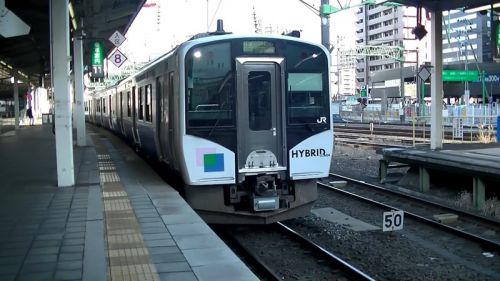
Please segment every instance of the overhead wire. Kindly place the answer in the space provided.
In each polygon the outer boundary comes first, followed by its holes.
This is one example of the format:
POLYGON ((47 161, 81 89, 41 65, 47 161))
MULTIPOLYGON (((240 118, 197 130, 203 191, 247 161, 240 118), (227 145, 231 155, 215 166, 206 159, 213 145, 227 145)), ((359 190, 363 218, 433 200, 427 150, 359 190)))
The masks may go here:
POLYGON ((297 0, 303 4, 316 15, 319 16, 320 14, 319 10, 310 4, 302 0, 297 0))

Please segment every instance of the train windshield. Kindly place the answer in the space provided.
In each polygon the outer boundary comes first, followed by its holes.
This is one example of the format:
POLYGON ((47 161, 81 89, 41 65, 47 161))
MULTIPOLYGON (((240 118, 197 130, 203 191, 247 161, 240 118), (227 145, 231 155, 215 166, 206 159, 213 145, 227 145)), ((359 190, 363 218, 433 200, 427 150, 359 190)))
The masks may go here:
POLYGON ((329 124, 329 96, 328 73, 328 60, 324 52, 319 47, 295 43, 290 43, 286 49, 287 80, 288 124, 299 124, 322 123, 329 124))
MULTIPOLYGON (((285 90, 287 125, 330 123, 329 110, 328 57, 320 47, 304 43, 285 40, 263 40, 259 39, 251 40, 236 40, 198 46, 190 50, 186 57, 186 84, 187 124, 188 128, 217 128, 235 125, 235 82, 236 78, 233 72, 234 58, 239 57, 284 57, 286 62, 285 73, 285 90)), ((263 105, 264 100, 255 101, 251 100, 250 109, 263 105)), ((262 77, 259 73, 256 77, 262 77)), ((261 107, 257 112, 261 113, 261 107)), ((260 124, 254 126, 265 126, 260 124)))
POLYGON ((188 121, 189 127, 201 127, 226 126, 234 124, 233 110, 233 78, 231 64, 230 42, 211 45, 202 46, 191 50, 187 57, 187 99, 188 121))

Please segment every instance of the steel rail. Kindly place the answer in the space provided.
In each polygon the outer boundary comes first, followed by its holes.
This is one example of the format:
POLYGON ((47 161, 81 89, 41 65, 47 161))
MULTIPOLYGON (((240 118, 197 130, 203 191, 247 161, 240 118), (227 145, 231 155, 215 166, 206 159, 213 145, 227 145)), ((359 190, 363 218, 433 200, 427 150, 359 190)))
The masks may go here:
POLYGON ((372 281, 376 280, 364 273, 339 257, 328 251, 310 240, 306 238, 287 226, 279 222, 275 225, 280 228, 280 230, 293 238, 300 243, 305 245, 313 249, 318 253, 322 255, 327 257, 329 261, 340 267, 343 272, 346 272, 346 274, 356 280, 366 280, 372 281))
POLYGON ((238 254, 243 256, 250 261, 252 266, 256 269, 256 273, 267 280, 282 281, 282 277, 281 277, 265 264, 266 263, 245 246, 237 239, 233 235, 228 233, 228 231, 221 228, 216 228, 218 234, 223 236, 224 240, 229 241, 231 246, 235 247, 238 254))
MULTIPOLYGON (((488 249, 492 251, 500 251, 500 244, 491 240, 481 237, 477 235, 466 232, 444 224, 438 222, 416 214, 411 212, 408 212, 381 202, 376 201, 372 199, 343 190, 317 181, 318 185, 319 185, 329 189, 355 198, 361 201, 369 203, 375 206, 384 208, 388 210, 404 211, 405 215, 411 218, 421 222, 438 228, 447 232, 458 236, 475 242, 479 244, 484 248, 488 249)), ((373 187, 377 186, 366 182, 353 180, 357 183, 367 185, 373 187)), ((432 202, 431 204, 440 207, 444 206, 432 202)), ((343 177, 344 179, 348 179, 347 177, 343 177)))
POLYGON ((424 203, 430 205, 434 207, 441 208, 447 211, 458 213, 465 216, 470 217, 476 220, 486 223, 496 224, 500 224, 500 221, 495 219, 489 218, 483 216, 479 216, 470 212, 462 210, 452 207, 440 204, 436 202, 428 200, 415 196, 395 190, 389 189, 379 185, 367 182, 342 175, 333 173, 329 173, 330 176, 340 178, 352 182, 359 184, 365 185, 378 190, 384 192, 395 194, 401 197, 424 203))

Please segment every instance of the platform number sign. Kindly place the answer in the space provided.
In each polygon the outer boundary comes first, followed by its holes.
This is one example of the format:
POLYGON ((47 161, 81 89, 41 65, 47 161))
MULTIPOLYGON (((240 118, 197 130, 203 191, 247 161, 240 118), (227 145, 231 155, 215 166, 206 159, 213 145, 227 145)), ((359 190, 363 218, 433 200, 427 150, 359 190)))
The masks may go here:
POLYGON ((119 68, 127 59, 127 57, 117 49, 111 54, 111 55, 109 59, 115 66, 119 68))
POLYGON ((390 231, 399 230, 403 229, 404 217, 404 212, 402 211, 392 211, 388 212, 384 212, 383 215, 383 232, 390 231))

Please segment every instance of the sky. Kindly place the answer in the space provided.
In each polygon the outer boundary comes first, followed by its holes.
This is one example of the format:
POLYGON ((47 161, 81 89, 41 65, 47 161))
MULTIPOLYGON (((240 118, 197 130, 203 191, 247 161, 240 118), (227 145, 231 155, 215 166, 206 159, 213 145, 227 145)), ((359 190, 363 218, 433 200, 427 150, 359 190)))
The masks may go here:
MULTIPOLYGON (((250 34, 255 33, 254 11, 263 33, 279 34, 284 31, 301 30, 301 38, 317 43, 321 43, 321 18, 298 0, 148 0, 125 35, 127 39, 119 48, 129 60, 121 68, 132 62, 146 62, 152 60, 198 33, 216 30, 217 19, 224 19, 224 30, 236 34, 250 34)), ((355 34, 355 18, 354 14, 356 7, 331 15, 331 42, 335 43, 337 34, 345 37, 344 44, 354 46, 355 34)), ((309 4, 319 9, 321 0, 304 0, 309 4)), ((358 0, 338 0, 342 5, 355 4, 358 0)), ((110 62, 110 72, 117 72, 110 62)), ((330 1, 332 5, 338 6, 337 1, 330 1)))

